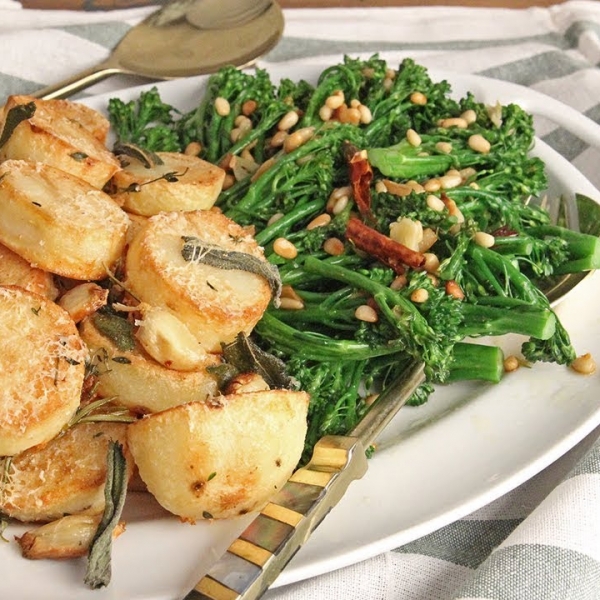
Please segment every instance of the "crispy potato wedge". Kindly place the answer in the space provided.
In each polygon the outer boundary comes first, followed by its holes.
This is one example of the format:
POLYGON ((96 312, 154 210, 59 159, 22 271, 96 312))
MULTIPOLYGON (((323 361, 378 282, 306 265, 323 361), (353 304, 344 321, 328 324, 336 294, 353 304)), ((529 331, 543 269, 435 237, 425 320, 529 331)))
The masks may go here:
POLYGON ((107 275, 107 270, 121 257, 125 244, 129 220, 127 216, 107 194, 94 188, 84 181, 51 166, 24 161, 8 160, 0 164, 0 241, 31 264, 52 273, 79 280, 99 279, 107 275))
POLYGON ((151 216, 161 212, 198 210, 211 208, 216 200, 221 190, 225 176, 224 170, 195 156, 186 155, 181 153, 159 152, 155 153, 163 163, 148 168, 135 158, 126 157, 128 164, 113 176, 112 185, 116 190, 113 197, 126 211, 144 216, 151 216))
POLYGON ((164 508, 186 520, 235 517, 262 508, 268 500, 288 479, 300 459, 306 433, 306 419, 308 407, 307 393, 282 390, 270 390, 224 396, 207 403, 196 402, 182 405, 146 417, 132 424, 128 432, 129 446, 142 478, 149 490, 164 508))
POLYGON ((54 281, 52 274, 41 269, 33 267, 24 259, 5 246, 0 244, 0 285, 15 285, 23 288, 29 291, 42 295, 52 300, 56 299, 59 293, 54 281))
POLYGON ((0 510, 11 517, 26 522, 45 522, 55 520, 69 514, 96 514, 102 512, 104 505, 104 489, 106 474, 108 445, 111 440, 122 444, 128 465, 129 477, 133 472, 134 464, 127 449, 126 434, 128 424, 122 423, 98 422, 76 424, 45 444, 31 448, 11 458, 0 486, 0 510))
POLYGON ((68 314, 53 302, 42 296, 15 286, 0 287, 0 456, 10 456, 52 439, 70 419, 79 405, 83 381, 87 350, 77 331, 75 324, 68 314))
POLYGON ((268 281, 259 274, 237 269, 223 269, 196 261, 186 261, 182 255, 184 236, 197 237, 207 244, 224 251, 244 253, 266 262, 261 248, 241 227, 220 213, 211 211, 163 213, 150 217, 132 241, 126 257, 126 287, 139 299, 152 305, 168 308, 183 322, 208 352, 221 352, 221 344, 233 341, 239 332, 250 333, 270 302, 271 290, 268 281))
POLYGON ((32 117, 20 123, 13 131, 7 142, 0 149, 0 160, 17 159, 48 164, 80 178, 84 180, 97 189, 101 189, 120 168, 119 160, 103 145, 107 130, 102 116, 81 105, 77 105, 67 100, 43 100, 24 95, 8 97, 4 109, 4 118, 14 106, 35 102, 35 111, 32 117), (103 140, 98 139, 103 136, 103 140))
POLYGON ((168 368, 158 363, 145 353, 138 343, 132 351, 120 351, 113 341, 101 333, 94 324, 94 318, 85 318, 80 325, 81 336, 97 361, 98 379, 98 393, 104 397, 116 397, 119 404, 143 413, 161 411, 179 404, 194 401, 203 401, 219 392, 217 376, 209 371, 208 367, 220 365, 220 356, 206 354, 204 368, 193 371, 179 371, 168 368))

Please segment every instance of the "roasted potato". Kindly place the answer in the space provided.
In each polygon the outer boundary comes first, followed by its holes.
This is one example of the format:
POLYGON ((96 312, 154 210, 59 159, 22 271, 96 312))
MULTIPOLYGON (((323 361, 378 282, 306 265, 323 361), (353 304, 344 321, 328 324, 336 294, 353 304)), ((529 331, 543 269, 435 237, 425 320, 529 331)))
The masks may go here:
POLYGON ((129 424, 123 423, 97 422, 74 425, 47 443, 33 447, 15 456, 10 460, 0 484, 0 511, 13 518, 26 522, 43 522, 52 521, 68 514, 97 514, 104 509, 104 490, 107 468, 107 456, 109 441, 122 443, 128 466, 128 476, 132 476, 134 465, 126 446, 126 431, 129 424))
POLYGON ((112 196, 126 211, 144 216, 150 216, 163 212, 208 209, 212 207, 221 190, 225 176, 225 171, 219 167, 194 156, 177 153, 158 152, 156 155, 162 163, 147 167, 135 158, 125 157, 128 164, 114 175, 111 183, 115 191, 112 196))
POLYGON ((163 366, 146 354, 140 345, 136 343, 134 349, 126 351, 120 350, 110 338, 102 334, 94 324, 94 317, 84 319, 80 326, 80 334, 98 363, 98 393, 104 397, 115 397, 120 404, 143 413, 161 411, 182 403, 205 400, 218 392, 218 377, 207 368, 219 365, 221 361, 218 356, 207 354, 204 367, 193 371, 177 371, 163 366))
POLYGON ((30 118, 23 121, 13 130, 8 140, 0 149, 0 160, 17 159, 48 164, 84 180, 97 189, 101 189, 120 168, 119 160, 104 146, 107 131, 105 118, 91 109, 79 105, 75 106, 69 100, 44 100, 22 95, 8 97, 3 113, 5 118, 9 111, 16 106, 34 102, 36 111, 30 118))
POLYGON ((208 402, 195 402, 182 405, 146 417, 132 424, 128 431, 128 443, 142 479, 160 504, 169 511, 187 520, 235 517, 262 508, 268 500, 288 479, 300 459, 307 425, 308 395, 302 391, 270 390, 223 396, 208 402))
POLYGON ((48 165, 31 163, 26 161, 8 160, 0 164, 0 241, 31 264, 52 273, 79 280, 98 279, 106 276, 108 270, 121 255, 124 249, 129 221, 127 216, 107 194, 94 188, 84 181, 48 165))
POLYGON ((255 273, 239 269, 224 269, 195 260, 187 260, 182 256, 185 236, 198 238, 202 243, 221 251, 241 253, 268 264, 260 247, 245 230, 222 214, 212 211, 192 211, 164 213, 150 217, 131 242, 126 259, 126 286, 138 299, 152 305, 168 308, 182 321, 205 349, 210 352, 221 352, 221 343, 231 343, 239 332, 250 333, 270 302, 271 289, 267 279, 255 273))
POLYGON ((75 412, 80 402, 87 350, 79 335, 74 322, 65 311, 53 302, 42 296, 15 286, 0 287, 0 456, 14 455, 34 446, 48 441, 58 434, 75 412))

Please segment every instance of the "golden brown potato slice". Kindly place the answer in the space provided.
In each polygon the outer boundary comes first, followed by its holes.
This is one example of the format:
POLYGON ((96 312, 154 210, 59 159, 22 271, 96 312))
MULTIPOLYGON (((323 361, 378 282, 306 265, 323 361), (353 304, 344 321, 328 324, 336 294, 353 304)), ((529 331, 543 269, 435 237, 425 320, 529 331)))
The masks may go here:
POLYGON ((68 314, 56 304, 44 297, 16 287, 0 287, 0 456, 14 455, 33 446, 47 441, 54 437, 69 420, 79 405, 84 373, 87 350, 77 331, 75 324, 68 314))
POLYGON ((9 110, 15 106, 34 102, 36 108, 32 117, 21 122, 13 131, 8 140, 0 149, 0 160, 17 159, 48 164, 65 171, 86 181, 94 187, 101 189, 120 168, 120 163, 99 139, 105 126, 85 108, 70 106, 68 101, 44 100, 22 95, 9 97, 4 107, 5 119, 9 110))
POLYGON ((36 521, 52 521, 68 514, 97 514, 104 509, 104 487, 106 476, 108 446, 110 441, 122 443, 128 466, 128 475, 133 474, 133 462, 126 446, 127 423, 98 422, 77 424, 67 429, 65 433, 54 438, 46 444, 31 448, 11 458, 0 486, 0 510, 11 517, 25 522, 36 521))
POLYGON ((139 215, 150 216, 162 212, 208 209, 212 207, 221 190, 225 175, 224 170, 197 157, 178 153, 159 152, 157 155, 163 163, 148 168, 134 158, 127 157, 128 164, 113 176, 112 183, 116 190, 112 197, 126 210, 139 215))
POLYGON ((141 412, 158 412, 185 402, 202 401, 218 393, 218 381, 216 375, 207 369, 221 364, 220 358, 215 355, 207 355, 203 368, 193 371, 177 371, 166 367, 156 362, 144 352, 140 345, 136 343, 134 349, 130 351, 119 350, 113 341, 101 333, 94 324, 94 319, 91 317, 84 320, 80 326, 81 336, 98 362, 97 368, 99 373, 98 382, 98 393, 104 397, 116 397, 119 404, 141 412))
POLYGON ((8 160, 0 164, 0 241, 33 265, 49 272, 79 280, 100 279, 122 254, 125 244, 129 220, 127 216, 107 194, 94 188, 84 181, 48 165, 36 164, 25 161, 8 160))
POLYGON ((28 262, 5 246, 0 244, 0 285, 15 285, 44 296, 52 300, 56 299, 58 295, 58 290, 54 282, 52 274, 41 269, 32 267, 28 262))
POLYGON ((308 397, 306 393, 281 390, 272 390, 224 396, 207 403, 193 402, 148 416, 132 424, 128 432, 129 446, 142 479, 150 491, 164 508, 186 520, 232 517, 261 509, 273 494, 285 483, 300 459, 306 432, 308 397))
POLYGON ((220 213, 212 211, 162 213, 151 217, 134 238, 127 253, 126 264, 126 287, 139 299, 152 305, 168 308, 183 322, 208 352, 221 352, 221 343, 231 343, 239 332, 250 333, 271 300, 271 286, 263 276, 242 269, 224 269, 193 260, 185 260, 182 254, 185 236, 197 237, 204 243, 221 251, 243 253, 266 263, 261 247, 241 227, 220 213))

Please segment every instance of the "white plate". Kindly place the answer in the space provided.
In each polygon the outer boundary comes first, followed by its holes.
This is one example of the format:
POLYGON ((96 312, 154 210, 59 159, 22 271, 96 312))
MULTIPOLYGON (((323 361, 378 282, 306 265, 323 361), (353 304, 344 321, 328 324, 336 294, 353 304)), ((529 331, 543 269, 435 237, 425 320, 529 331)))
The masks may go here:
MULTIPOLYGON (((356 482, 278 579, 276 585, 291 583, 360 561, 418 538, 477 509, 517 486, 557 459, 600 424, 600 381, 598 376, 584 377, 560 366, 543 364, 513 373, 498 385, 458 384, 436 391, 426 406, 403 409, 383 435, 365 478, 356 482)), ((90 599, 171 600, 184 596, 251 518, 215 523, 184 524, 163 512, 147 495, 131 495, 126 509, 127 531, 114 543, 112 584, 105 590, 89 591, 83 586, 84 560, 66 562, 28 561, 20 557, 17 543, 0 544, 0 597, 18 600, 86 600, 90 599)), ((434 79, 448 78, 458 96, 471 89, 481 102, 517 102, 533 113, 553 117, 562 125, 600 147, 600 128, 572 109, 531 90, 475 76, 431 73, 434 79)), ((600 357, 600 314, 588 310, 600 302, 600 276, 588 277, 557 310, 571 334, 578 353, 589 352, 600 357)), ((540 141, 534 151, 547 163, 552 191, 577 191, 600 200, 600 193, 573 166, 540 141)), ((164 99, 184 109, 194 105, 203 86, 203 77, 158 84, 164 99)), ((315 79, 314 66, 301 70, 273 72, 273 76, 315 79)), ((501 341, 508 352, 518 350, 520 340, 512 336, 501 341)), ((113 93, 86 101, 101 110, 113 93)), ((124 99, 136 98, 141 87, 118 93, 124 99)), ((8 537, 24 530, 14 526, 7 531, 8 537)))

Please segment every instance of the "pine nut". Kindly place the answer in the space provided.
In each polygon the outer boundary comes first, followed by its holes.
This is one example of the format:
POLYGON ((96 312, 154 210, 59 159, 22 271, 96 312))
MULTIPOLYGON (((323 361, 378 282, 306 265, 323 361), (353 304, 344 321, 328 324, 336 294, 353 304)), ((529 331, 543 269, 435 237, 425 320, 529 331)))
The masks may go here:
POLYGON ((350 100, 349 106, 353 108, 358 108, 361 104, 359 100, 355 98, 350 100))
POLYGON ((372 122, 373 116, 372 118, 372 113, 369 107, 365 105, 361 104, 358 108, 360 115, 360 123, 366 125, 372 122))
POLYGON ((465 182, 473 177, 477 174, 477 171, 472 167, 467 167, 465 168, 460 170, 459 173, 464 182, 465 182))
POLYGON ((426 199, 426 203, 429 208, 435 211, 440 212, 444 210, 445 206, 444 202, 438 197, 432 194, 429 194, 426 199))
POLYGON ((368 305, 364 304, 357 307, 354 313, 354 315, 357 319, 365 322, 374 323, 378 321, 378 315, 375 309, 368 305))
POLYGON ((439 259, 436 254, 427 252, 424 253, 425 261, 423 268, 427 273, 435 273, 439 269, 440 263, 439 259))
POLYGON ((277 212, 270 217, 267 222, 267 225, 271 225, 281 219, 284 215, 284 213, 278 212, 277 212))
POLYGON ((305 229, 312 230, 316 228, 324 226, 330 223, 332 217, 327 213, 322 213, 309 222, 305 229))
POLYGON ((454 188, 460 186, 462 183, 462 179, 459 173, 454 173, 448 174, 448 173, 439 178, 441 186, 441 188, 445 190, 454 188))
POLYGON ((425 192, 425 190, 423 186, 419 183, 413 180, 410 180, 405 183, 412 189, 413 192, 420 194, 425 192))
POLYGON ((286 113, 280 120, 277 126, 279 131, 286 131, 293 127, 298 123, 299 117, 298 113, 292 110, 286 113))
POLYGON ((409 196, 413 191, 412 187, 404 183, 395 182, 387 179, 383 180, 386 187, 388 193, 401 197, 409 196))
POLYGON ((234 121, 235 126, 239 127, 241 130, 246 131, 250 130, 252 127, 252 121, 246 116, 242 114, 236 117, 234 121))
POLYGON ((231 173, 227 173, 224 178, 224 180, 222 186, 222 190, 226 190, 233 186, 236 182, 235 178, 231 173))
POLYGON ((290 298, 302 301, 302 299, 294 289, 291 285, 283 285, 281 291, 281 295, 280 293, 281 298, 290 298))
POLYGON ((397 291, 403 289, 407 284, 407 279, 406 275, 403 274, 396 276, 394 280, 391 283, 389 287, 393 290, 397 291))
POLYGON ((586 353, 578 357, 571 363, 570 367, 576 372, 582 374, 588 375, 593 374, 596 370, 596 365, 595 361, 590 353, 586 353))
POLYGON ((251 99, 252 100, 246 100, 242 105, 241 109, 243 114, 247 116, 249 116, 255 111, 257 107, 257 103, 256 101, 251 99))
POLYGON ((338 238, 333 237, 326 240, 323 245, 323 250, 328 254, 332 256, 338 256, 343 254, 345 250, 344 243, 338 238))
POLYGON ((476 122, 477 120, 477 116, 476 112, 472 109, 468 109, 461 114, 460 117, 465 120, 468 124, 472 124, 476 122))
POLYGON ((274 148, 283 146, 285 140, 288 135, 289 134, 285 131, 277 131, 272 137, 270 141, 270 146, 274 148))
POLYGON ((440 152, 445 154, 449 154, 452 152, 453 148, 451 143, 441 141, 436 143, 435 148, 440 152))
POLYGON ((510 355, 504 359, 503 363, 503 367, 505 372, 513 372, 519 368, 520 364, 518 359, 515 355, 510 355))
POLYGON ((462 129, 468 128, 468 124, 466 120, 460 117, 450 118, 442 119, 440 123, 440 127, 448 129, 454 127, 462 129))
POLYGON ((380 394, 374 393, 365 397, 364 402, 366 406, 370 406, 376 401, 380 394))
POLYGON ((259 177, 271 167, 276 161, 275 157, 271 157, 259 165, 258 169, 254 173, 251 178, 252 182, 256 181, 259 177))
POLYGON ((422 140, 420 136, 414 129, 411 128, 407 130, 406 134, 406 138, 408 142, 411 146, 416 147, 420 146, 422 142, 422 140))
POLYGON ((436 192, 440 190, 441 188, 441 184, 438 178, 432 178, 424 183, 423 186, 425 191, 428 192, 436 192))
POLYGON ((277 238, 273 244, 273 250, 276 254, 285 259, 291 260, 297 257, 298 253, 297 249, 294 244, 285 238, 277 238))
POLYGON ((284 310, 300 310, 304 309, 304 303, 300 300, 294 298, 284 297, 280 297, 280 308, 284 310))
POLYGON ((452 280, 448 280, 445 284, 445 292, 456 299, 461 300, 465 299, 465 295, 463 291, 456 281, 452 280))
POLYGON ((322 121, 329 121, 332 117, 333 113, 333 109, 326 105, 324 105, 320 107, 319 112, 319 116, 322 121))
POLYGON ((352 190, 351 186, 342 186, 344 187, 334 188, 330 194, 327 201, 326 208, 327 212, 332 212, 334 206, 337 200, 343 196, 347 196, 348 197, 352 194, 352 190))
POLYGON ((491 148, 491 143, 480 134, 475 134, 469 137, 468 142, 469 147, 474 151, 479 153, 486 154, 490 152, 491 148))
POLYGON ((473 241, 478 245, 485 248, 491 248, 495 244, 495 240, 494 236, 486 232, 482 231, 477 231, 473 237, 473 241))
POLYGON ((229 101, 223 97, 216 97, 214 103, 214 107, 218 115, 224 117, 229 115, 231 110, 229 101))
POLYGON ((391 68, 387 68, 385 72, 385 77, 390 78, 388 79, 394 80, 396 76, 396 72, 395 70, 391 68))
POLYGON ((426 289, 422 288, 417 288, 411 293, 410 298, 412 302, 417 303, 422 303, 426 302, 429 298, 429 293, 426 289))
POLYGON ((241 129, 236 127, 231 130, 229 137, 230 137, 230 141, 235 144, 238 140, 242 137, 243 133, 241 129))
POLYGON ((336 200, 332 207, 331 212, 334 215, 338 215, 343 212, 346 208, 349 202, 349 196, 342 196, 336 200))
POLYGON ((194 141, 189 143, 188 144, 184 150, 184 154, 191 156, 198 156, 203 148, 199 142, 194 141))
POLYGON ((421 92, 415 91, 417 92, 413 92, 410 96, 410 99, 411 103, 418 105, 426 105, 427 103, 427 97, 421 92))
POLYGON ((421 241, 419 244, 419 252, 423 253, 430 249, 437 241, 438 237, 434 230, 428 227, 423 229, 423 236, 421 241))
POLYGON ((375 184, 375 191, 379 193, 387 193, 387 188, 383 180, 378 180, 375 184))
POLYGON ((341 107, 345 100, 344 94, 342 90, 339 90, 330 96, 325 100, 325 105, 334 110, 341 107))
POLYGON ((287 153, 290 153, 304 144, 314 135, 314 127, 305 127, 297 130, 286 137, 283 144, 284 151, 287 153))
POLYGON ((347 107, 343 104, 338 110, 337 115, 339 122, 348 124, 357 125, 360 123, 361 116, 360 112, 358 108, 351 107, 347 107))
POLYGON ((393 79, 388 77, 385 77, 382 83, 384 90, 389 91, 393 86, 393 79))

